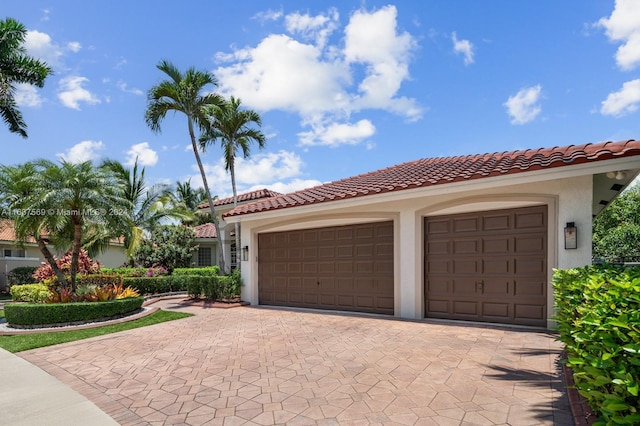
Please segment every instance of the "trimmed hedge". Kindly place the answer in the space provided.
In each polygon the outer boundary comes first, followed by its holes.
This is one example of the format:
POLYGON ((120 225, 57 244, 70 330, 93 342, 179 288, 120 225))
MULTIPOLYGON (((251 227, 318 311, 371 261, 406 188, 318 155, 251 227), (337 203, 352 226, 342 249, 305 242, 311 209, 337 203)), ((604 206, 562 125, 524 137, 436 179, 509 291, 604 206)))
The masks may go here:
POLYGON ((18 303, 5 305, 4 312, 7 323, 16 327, 25 327, 42 326, 101 320, 129 313, 140 309, 144 301, 144 297, 132 297, 104 302, 91 302, 47 304, 18 303))
POLYGON ((219 266, 215 265, 215 266, 204 267, 190 268, 175 268, 172 273, 173 276, 185 276, 183 275, 192 276, 216 276, 220 275, 220 270, 219 266))
POLYGON ((601 265, 587 267, 554 271, 553 285, 555 292, 559 338, 566 346, 567 364, 573 371, 575 385, 581 395, 586 398, 590 406, 599 416, 597 424, 640 425, 640 268, 629 268, 601 265))
POLYGON ((119 275, 113 274, 109 275, 105 274, 90 274, 88 275, 78 275, 76 281, 77 287, 84 286, 95 286, 99 287, 116 286, 121 286, 123 283, 123 277, 119 275))
POLYGON ((14 301, 33 303, 44 303, 51 293, 48 286, 45 284, 24 284, 20 285, 13 285, 10 290, 13 302, 14 301))

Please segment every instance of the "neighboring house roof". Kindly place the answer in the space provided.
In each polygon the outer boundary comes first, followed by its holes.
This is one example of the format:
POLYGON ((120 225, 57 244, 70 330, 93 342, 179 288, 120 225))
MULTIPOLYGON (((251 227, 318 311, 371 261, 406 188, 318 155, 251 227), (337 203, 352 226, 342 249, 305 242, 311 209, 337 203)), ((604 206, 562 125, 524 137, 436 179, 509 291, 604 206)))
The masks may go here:
MULTIPOLYGON (((265 188, 263 189, 257 190, 241 194, 238 195, 238 203, 244 202, 251 201, 278 196, 285 195, 265 188)), ((233 197, 227 197, 227 198, 215 200, 214 203, 214 207, 219 206, 233 204, 233 197)), ((205 209, 209 208, 209 203, 203 203, 198 206, 198 209, 205 209)))
MULTIPOLYGON (((0 219, 0 241, 16 242, 17 240, 15 233, 15 224, 13 220, 7 219, 0 219)), ((35 243, 35 239, 29 237, 27 240, 28 243, 35 243)))
POLYGON ((208 239, 217 238, 216 230, 213 223, 206 223, 196 226, 194 229, 197 239, 208 239))
POLYGON ((224 215, 226 217, 353 198, 383 193, 444 184, 533 171, 538 170, 640 155, 640 141, 629 140, 620 142, 609 142, 548 148, 522 150, 507 152, 452 157, 420 159, 364 174, 328 183, 288 194, 281 195, 239 206, 224 215))

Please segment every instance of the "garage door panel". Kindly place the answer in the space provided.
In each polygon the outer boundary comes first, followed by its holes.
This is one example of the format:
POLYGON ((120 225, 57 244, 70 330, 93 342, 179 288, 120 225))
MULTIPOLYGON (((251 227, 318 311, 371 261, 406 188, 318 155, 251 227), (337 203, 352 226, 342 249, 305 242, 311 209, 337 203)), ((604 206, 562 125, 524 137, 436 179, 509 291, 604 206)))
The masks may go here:
POLYGON ((526 325, 546 326, 547 304, 547 205, 523 208, 461 214, 425 218, 425 304, 427 317, 511 323, 526 325))
POLYGON ((279 305, 393 314, 394 302, 393 222, 384 222, 296 231, 262 234, 258 235, 259 285, 259 303, 279 305), (294 251, 298 251, 303 259, 293 259, 285 254, 294 251), (282 282, 287 283, 276 297, 275 289, 282 287, 282 282), (274 261, 275 253, 282 258, 274 261), (280 270, 276 275, 273 270, 280 270))

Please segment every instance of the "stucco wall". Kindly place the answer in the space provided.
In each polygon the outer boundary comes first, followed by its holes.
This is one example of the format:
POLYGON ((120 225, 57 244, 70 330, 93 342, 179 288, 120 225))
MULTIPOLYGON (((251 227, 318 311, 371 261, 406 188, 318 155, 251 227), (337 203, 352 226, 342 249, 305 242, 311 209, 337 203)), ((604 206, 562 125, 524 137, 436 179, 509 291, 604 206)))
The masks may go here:
POLYGON ((548 309, 552 314, 553 298, 551 279, 553 268, 565 268, 589 264, 591 260, 592 180, 591 173, 575 177, 561 177, 557 179, 534 182, 512 177, 481 180, 377 195, 346 201, 339 201, 273 211, 254 216, 250 215, 242 217, 242 246, 248 245, 250 252, 249 261, 242 262, 242 273, 245 284, 242 297, 253 304, 258 304, 258 280, 257 237, 258 233, 393 219, 395 227, 395 316, 407 318, 424 318, 423 218, 427 216, 530 206, 543 204, 548 205, 549 228, 548 233, 548 309), (566 222, 575 222, 578 229, 578 249, 565 251, 563 235, 566 222))

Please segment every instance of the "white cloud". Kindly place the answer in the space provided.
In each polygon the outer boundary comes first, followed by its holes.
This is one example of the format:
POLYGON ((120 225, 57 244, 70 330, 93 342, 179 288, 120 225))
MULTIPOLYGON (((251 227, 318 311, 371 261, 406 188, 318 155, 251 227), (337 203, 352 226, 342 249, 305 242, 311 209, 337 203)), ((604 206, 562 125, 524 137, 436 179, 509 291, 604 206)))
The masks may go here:
MULTIPOLYGON (((322 182, 315 180, 294 179, 287 182, 273 182, 268 185, 267 188, 273 191, 285 194, 298 191, 309 188, 317 186, 322 184, 322 182)), ((265 188, 265 185, 257 185, 247 189, 245 192, 253 191, 265 188)))
POLYGON ((280 19, 283 15, 283 14, 282 10, 279 10, 275 11, 270 9, 268 10, 263 12, 259 12, 251 18, 254 19, 258 20, 263 23, 267 21, 276 21, 280 19))
POLYGON ((144 93, 142 90, 135 88, 128 88, 127 84, 123 81, 119 81, 117 84, 118 88, 122 91, 126 93, 130 93, 139 96, 144 95, 144 93))
POLYGON ((126 152, 128 157, 124 165, 133 166, 137 160, 139 165, 144 166, 154 166, 158 161, 158 157, 157 152, 150 147, 148 142, 144 142, 132 145, 130 149, 126 152))
POLYGON ((465 65, 473 64, 474 60, 473 44, 468 40, 462 39, 464 40, 457 40, 457 34, 453 31, 452 36, 453 47, 455 53, 463 55, 465 65))
POLYGON ((609 94, 606 100, 603 101, 600 112, 604 115, 621 116, 636 111, 640 102, 640 79, 636 79, 631 81, 625 82, 620 90, 609 94))
POLYGON ((105 150, 104 142, 87 140, 88 141, 83 141, 75 145, 69 149, 63 154, 60 153, 56 154, 60 159, 68 162, 75 163, 98 159, 100 156, 99 151, 105 150))
POLYGON ((608 18, 601 18, 595 25, 604 28, 607 35, 611 41, 622 42, 616 53, 616 60, 619 67, 624 70, 630 70, 635 68, 640 62, 640 3, 636 0, 616 0, 613 12, 608 18))
POLYGON ((61 79, 59 82, 58 97, 65 106, 73 109, 80 110, 80 101, 91 105, 100 103, 100 99, 82 86, 89 81, 87 78, 79 76, 69 76, 61 79))
POLYGON ((16 84, 16 92, 15 90, 14 98, 18 106, 23 107, 39 107, 42 103, 42 99, 39 94, 35 86, 23 83, 18 83, 20 84, 16 84))
MULTIPOLYGON (((268 188, 279 191, 274 187, 285 188, 298 188, 311 182, 313 186, 320 183, 314 180, 304 180, 300 178, 304 164, 299 155, 289 151, 282 150, 271 153, 257 153, 246 159, 236 158, 236 183, 239 192, 246 192, 254 188, 268 188)), ((221 158, 217 163, 204 165, 207 181, 213 194, 223 197, 232 195, 230 176, 225 169, 224 159, 221 158)), ((197 165, 193 165, 194 174, 191 178, 193 185, 202 186, 202 180, 198 171, 197 165)))
POLYGON ((326 14, 312 15, 295 13, 285 16, 284 21, 289 34, 272 34, 264 38, 254 47, 236 49, 229 53, 218 53, 215 58, 222 64, 214 72, 220 81, 219 91, 223 94, 239 97, 247 107, 263 111, 278 109, 299 114, 302 127, 312 128, 299 134, 305 139, 300 142, 308 145, 337 145, 354 143, 353 134, 344 131, 345 139, 336 138, 335 133, 325 135, 322 130, 333 130, 337 127, 327 123, 335 122, 342 126, 359 128, 362 124, 349 122, 351 113, 374 109, 386 111, 403 116, 410 121, 422 118, 422 109, 415 100, 398 95, 402 82, 410 78, 408 70, 411 54, 418 44, 410 34, 397 30, 397 12, 395 6, 388 6, 375 11, 359 10, 352 14, 344 31, 344 44, 331 44, 328 37, 338 29, 338 12, 331 8, 326 14))
POLYGON ((63 49, 55 43, 54 43, 52 39, 48 34, 34 30, 29 30, 26 35, 24 46, 29 54, 43 60, 48 64, 55 67, 60 65, 60 60, 63 54, 63 49))
POLYGON ((367 138, 372 136, 375 132, 375 126, 369 120, 363 119, 354 124, 346 123, 331 123, 325 126, 319 123, 313 123, 311 131, 298 133, 302 145, 323 145, 335 147, 344 144, 349 144, 354 145, 359 143, 367 138))
POLYGON ((67 48, 71 51, 75 53, 79 52, 81 49, 81 44, 78 42, 70 42, 68 43, 67 44, 67 48))
POLYGON ((541 96, 542 89, 541 85, 534 86, 522 89, 514 95, 508 98, 508 99, 504 104, 511 119, 511 124, 525 124, 535 119, 537 115, 542 111, 539 103, 541 96))

